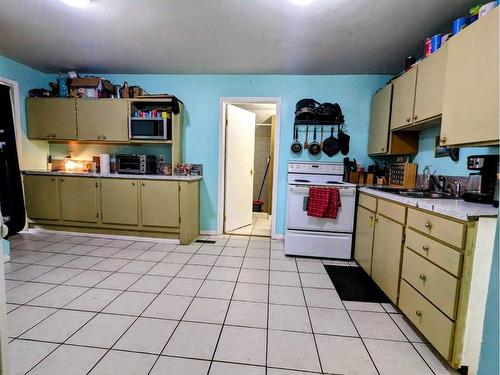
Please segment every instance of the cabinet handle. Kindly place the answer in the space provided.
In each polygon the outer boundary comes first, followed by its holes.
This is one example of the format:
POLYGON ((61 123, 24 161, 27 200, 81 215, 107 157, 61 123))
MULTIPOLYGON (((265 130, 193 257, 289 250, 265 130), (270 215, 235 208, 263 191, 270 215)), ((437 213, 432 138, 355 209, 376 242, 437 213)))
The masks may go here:
POLYGON ((46 137, 46 138, 50 138, 51 136, 51 134, 47 134, 46 137))
POLYGON ((64 182, 64 179, 62 178, 61 177, 60 182, 64 182))
POLYGON ((100 141, 101 137, 100 134, 99 136, 98 134, 97 139, 99 139, 100 141))
POLYGON ((411 118, 412 117, 407 117, 406 120, 406 122, 410 122, 411 118))
POLYGON ((425 224, 425 228, 429 229, 430 231, 432 228, 432 223, 427 221, 425 224))
POLYGON ((429 246, 427 245, 423 245, 422 248, 425 252, 428 252, 429 250, 429 246))
POLYGON ((415 114, 413 117, 414 120, 417 120, 418 118, 417 114, 416 116, 415 114))
POLYGON ((422 312, 417 310, 415 313, 418 317, 422 317, 422 312))
POLYGON ((381 148, 381 151, 384 151, 385 149, 386 148, 381 148))
POLYGON ((102 138, 103 139, 107 139, 107 137, 103 135, 102 138))
POLYGON ((54 182, 55 180, 55 178, 51 178, 51 181, 54 182))
POLYGON ((441 137, 440 140, 441 143, 443 144, 447 142, 447 137, 441 137))
POLYGON ((424 274, 420 274, 419 276, 420 280, 422 280, 424 283, 426 280, 426 276, 424 274))
POLYGON ((135 182, 132 182, 132 186, 135 186, 136 185, 135 182))
POLYGON ((145 184, 143 181, 141 184, 144 188, 145 184))

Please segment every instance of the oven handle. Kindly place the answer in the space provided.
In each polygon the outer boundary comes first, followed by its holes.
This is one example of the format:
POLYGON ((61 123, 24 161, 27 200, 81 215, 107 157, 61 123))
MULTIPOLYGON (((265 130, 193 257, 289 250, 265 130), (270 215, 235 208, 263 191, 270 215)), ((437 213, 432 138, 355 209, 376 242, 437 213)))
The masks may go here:
MULTIPOLYGON (((309 186, 298 186, 290 185, 289 188, 289 192, 293 193, 308 194, 309 192, 309 186)), ((341 196, 354 196, 355 194, 355 189, 351 188, 343 188, 339 187, 339 192, 341 196)))

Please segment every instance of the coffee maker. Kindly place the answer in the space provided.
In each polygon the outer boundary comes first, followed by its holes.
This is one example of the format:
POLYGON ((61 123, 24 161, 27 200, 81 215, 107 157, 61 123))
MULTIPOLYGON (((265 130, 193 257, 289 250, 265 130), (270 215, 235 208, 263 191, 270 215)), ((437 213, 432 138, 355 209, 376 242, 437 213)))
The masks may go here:
POLYGON ((465 193, 463 195, 463 200, 470 202, 491 204, 493 201, 496 183, 496 176, 499 159, 499 155, 472 155, 467 158, 467 169, 474 172, 469 174, 465 193))

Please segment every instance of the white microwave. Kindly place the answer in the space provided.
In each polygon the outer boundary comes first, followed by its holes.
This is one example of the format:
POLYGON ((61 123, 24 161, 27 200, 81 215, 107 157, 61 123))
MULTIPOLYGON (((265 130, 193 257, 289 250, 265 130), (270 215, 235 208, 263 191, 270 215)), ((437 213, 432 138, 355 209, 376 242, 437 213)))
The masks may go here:
POLYGON ((129 123, 129 137, 133 140, 172 140, 171 123, 170 118, 152 117, 131 117, 129 123))

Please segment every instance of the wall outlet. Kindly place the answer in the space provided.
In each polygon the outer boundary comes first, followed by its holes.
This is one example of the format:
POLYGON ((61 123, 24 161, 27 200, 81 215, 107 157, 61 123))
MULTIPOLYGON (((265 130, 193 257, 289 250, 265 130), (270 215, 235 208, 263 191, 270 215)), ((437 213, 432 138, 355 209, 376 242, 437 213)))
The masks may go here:
POLYGON ((164 163, 165 161, 165 155, 159 155, 158 160, 159 162, 164 163))

